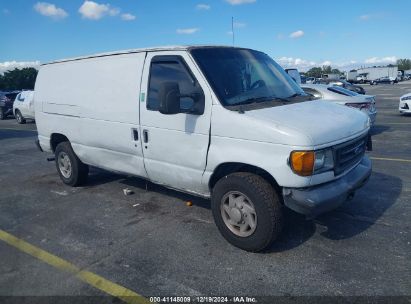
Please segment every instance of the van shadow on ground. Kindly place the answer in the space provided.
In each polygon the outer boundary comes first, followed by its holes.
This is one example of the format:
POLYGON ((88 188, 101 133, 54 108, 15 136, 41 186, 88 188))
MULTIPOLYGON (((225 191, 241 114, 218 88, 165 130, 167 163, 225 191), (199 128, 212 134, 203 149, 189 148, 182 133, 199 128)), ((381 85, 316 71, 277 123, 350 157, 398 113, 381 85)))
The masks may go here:
MULTIPOLYGON (((37 137, 37 132, 35 131, 15 130, 0 129, 0 140, 10 139, 15 138, 20 138, 37 137)), ((34 144, 34 139, 33 141, 33 146, 34 144)))
POLYGON ((125 185, 131 187, 139 188, 141 190, 154 192, 177 199, 183 201, 189 201, 193 203, 193 205, 199 207, 211 210, 210 201, 206 199, 175 190, 167 188, 163 186, 155 184, 147 180, 141 178, 133 177, 128 177, 123 180, 120 183, 125 185))
POLYGON ((371 130, 370 132, 372 136, 373 136, 384 133, 385 132, 390 131, 391 128, 389 126, 381 125, 374 125, 371 130))
POLYGON ((382 173, 374 171, 369 182, 362 190, 359 190, 353 200, 348 202, 341 207, 332 212, 325 214, 317 219, 317 223, 326 227, 328 229, 320 234, 330 240, 341 240, 350 238, 359 234, 365 231, 373 225, 382 217, 385 212, 395 204, 402 191, 402 182, 400 178, 382 173), (381 185, 386 185, 382 189, 381 185))
POLYGON ((402 182, 400 178, 374 171, 368 183, 363 189, 358 190, 354 199, 345 203, 340 207, 333 211, 324 214, 311 221, 306 221, 303 216, 296 214, 291 211, 289 215, 286 219, 288 221, 285 226, 284 232, 268 251, 271 252, 279 252, 291 249, 300 245, 309 239, 316 231, 318 226, 324 232, 319 232, 325 238, 338 241, 351 238, 365 231, 377 222, 386 211, 394 205, 401 193, 402 189, 402 182), (386 185, 385 191, 380 188, 381 183, 386 185))
MULTIPOLYGON (((283 232, 270 248, 264 253, 269 253, 286 251, 302 245, 313 236, 319 227, 325 231, 319 233, 324 237, 331 240, 339 240, 348 239, 362 233, 372 226, 386 211, 394 205, 401 193, 402 189, 402 182, 400 178, 382 173, 377 172, 373 172, 368 184, 363 188, 358 190, 353 200, 347 202, 335 210, 322 215, 313 220, 308 220, 302 215, 296 213, 284 207, 285 223, 283 232), (382 184, 386 186, 382 191, 381 187, 382 184)), ((160 186, 140 178, 118 175, 98 169, 93 170, 95 176, 91 175, 89 186, 97 185, 103 183, 107 183, 116 180, 120 180, 120 183, 130 187, 154 192, 180 200, 193 202, 193 205, 210 210, 210 201, 208 200, 160 186)))
POLYGON ((89 173, 87 180, 87 182, 84 187, 85 188, 90 188, 96 186, 101 185, 120 180, 125 178, 125 176, 108 171, 99 168, 93 167, 91 167, 89 173))

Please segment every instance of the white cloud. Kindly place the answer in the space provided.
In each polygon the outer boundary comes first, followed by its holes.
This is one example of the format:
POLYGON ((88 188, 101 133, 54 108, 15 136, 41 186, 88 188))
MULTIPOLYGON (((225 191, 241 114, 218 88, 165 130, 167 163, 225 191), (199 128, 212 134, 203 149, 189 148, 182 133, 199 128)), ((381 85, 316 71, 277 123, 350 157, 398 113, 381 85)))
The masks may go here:
POLYGON ((378 13, 374 13, 364 14, 360 16, 359 15, 359 20, 362 21, 367 21, 379 19, 383 19, 389 16, 390 14, 386 12, 376 12, 378 13))
POLYGON ((3 14, 7 14, 5 15, 10 14, 10 10, 5 8, 2 10, 3 14))
POLYGON ((210 10, 211 8, 211 6, 207 4, 197 4, 196 7, 197 10, 210 10))
POLYGON ((371 66, 379 64, 379 65, 394 64, 396 63, 397 57, 395 56, 381 57, 374 57, 366 59, 363 61, 352 60, 339 62, 334 62, 329 60, 317 61, 303 59, 299 58, 287 57, 282 57, 274 59, 284 68, 297 68, 301 71, 306 71, 313 67, 321 67, 325 65, 329 65, 333 68, 337 68, 342 71, 346 71, 363 67, 371 66))
POLYGON ((300 30, 293 32, 288 36, 291 38, 296 39, 294 38, 299 38, 303 36, 304 36, 304 31, 300 30))
POLYGON ((276 60, 282 67, 287 68, 295 68, 295 67, 302 71, 310 69, 311 67, 318 66, 318 64, 314 61, 305 60, 300 58, 285 57, 281 57, 276 59, 276 60))
POLYGON ((383 58, 377 57, 372 57, 365 60, 365 63, 370 64, 395 64, 397 61, 397 57, 395 56, 389 56, 385 57, 381 57, 383 58))
POLYGON ((256 2, 256 0, 224 0, 227 2, 232 5, 236 5, 247 4, 256 2))
POLYGON ((362 15, 358 18, 361 20, 366 21, 370 19, 372 17, 370 15, 364 14, 366 15, 362 15))
POLYGON ((54 19, 62 19, 68 16, 68 14, 64 9, 56 7, 54 4, 43 2, 37 2, 34 6, 34 10, 36 11, 42 15, 53 18, 54 19))
POLYGON ((324 62, 320 63, 320 66, 331 66, 332 64, 332 62, 328 60, 325 60, 327 61, 322 61, 324 62))
POLYGON ((199 28, 185 28, 183 29, 178 29, 176 30, 177 34, 193 34, 199 31, 199 28))
POLYGON ((137 18, 133 15, 128 13, 123 13, 125 14, 121 14, 121 19, 125 21, 131 21, 136 19, 137 18))
POLYGON ((234 28, 242 28, 246 27, 246 23, 240 22, 234 22, 233 24, 234 28))
POLYGON ((78 11, 82 16, 84 19, 98 20, 108 15, 109 16, 115 16, 119 14, 120 10, 116 8, 112 8, 109 4, 100 4, 96 2, 86 0, 81 6, 78 11))
POLYGON ((18 61, 8 61, 4 62, 0 62, 0 74, 2 74, 7 71, 15 69, 15 68, 20 69, 28 67, 33 67, 37 69, 39 67, 40 63, 39 61, 18 62, 16 62, 18 61))

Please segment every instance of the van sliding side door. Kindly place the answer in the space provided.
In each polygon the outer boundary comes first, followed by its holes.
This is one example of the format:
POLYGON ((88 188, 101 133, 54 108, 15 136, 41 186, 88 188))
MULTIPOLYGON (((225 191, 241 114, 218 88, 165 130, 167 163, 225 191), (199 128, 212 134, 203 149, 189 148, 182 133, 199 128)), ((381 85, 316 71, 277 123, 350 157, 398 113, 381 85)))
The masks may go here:
POLYGON ((202 194, 208 191, 201 185, 202 175, 205 169, 209 138, 211 107, 211 95, 205 80, 186 51, 163 51, 161 52, 149 52, 146 57, 141 87, 142 96, 146 96, 140 103, 140 118, 143 154, 145 167, 148 175, 152 181, 179 189, 202 194), (163 114, 159 112, 159 92, 161 85, 168 82, 178 83, 180 95, 188 95, 194 91, 203 93, 204 110, 202 114, 190 114, 189 110, 193 105, 193 100, 186 97, 180 97, 180 107, 183 113, 173 114, 163 114))

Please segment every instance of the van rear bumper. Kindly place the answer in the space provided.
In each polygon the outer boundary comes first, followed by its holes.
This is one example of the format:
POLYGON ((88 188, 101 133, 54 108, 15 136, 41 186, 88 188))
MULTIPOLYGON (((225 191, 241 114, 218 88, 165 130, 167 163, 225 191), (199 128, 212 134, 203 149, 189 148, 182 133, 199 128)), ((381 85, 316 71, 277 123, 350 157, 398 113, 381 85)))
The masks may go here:
POLYGON ((320 214, 334 209, 343 203, 354 194, 355 190, 363 186, 368 180, 372 171, 371 160, 365 155, 361 161, 357 166, 344 176, 334 181, 320 185, 308 188, 283 188, 283 193, 284 203, 288 208, 312 218, 320 214))

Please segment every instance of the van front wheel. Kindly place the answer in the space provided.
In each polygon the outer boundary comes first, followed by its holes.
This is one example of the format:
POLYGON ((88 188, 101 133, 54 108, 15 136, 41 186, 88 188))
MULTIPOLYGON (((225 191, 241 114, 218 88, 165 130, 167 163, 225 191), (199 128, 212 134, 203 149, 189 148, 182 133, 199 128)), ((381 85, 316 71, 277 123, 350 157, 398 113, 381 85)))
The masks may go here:
POLYGON ((55 157, 56 167, 60 177, 63 182, 68 185, 73 187, 83 185, 86 181, 88 176, 89 168, 86 164, 82 163, 80 159, 77 157, 68 141, 58 144, 55 150, 55 157))
POLYGON ((211 204, 214 220, 220 232, 226 240, 235 246, 248 251, 257 252, 268 248, 281 232, 283 223, 282 207, 274 189, 266 180, 259 176, 251 173, 241 172, 231 174, 224 177, 217 182, 213 190, 211 204))

